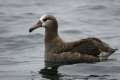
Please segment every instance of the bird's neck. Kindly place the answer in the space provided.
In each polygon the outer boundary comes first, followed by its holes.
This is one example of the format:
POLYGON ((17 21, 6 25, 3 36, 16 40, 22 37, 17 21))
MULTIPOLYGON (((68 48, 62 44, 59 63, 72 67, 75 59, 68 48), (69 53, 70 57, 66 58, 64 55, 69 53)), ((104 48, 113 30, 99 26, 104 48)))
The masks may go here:
POLYGON ((58 32, 58 30, 56 29, 46 29, 45 32, 45 43, 50 43, 57 37, 59 37, 58 32))
POLYGON ((59 37, 57 29, 51 29, 54 31, 48 30, 46 30, 45 33, 45 50, 46 54, 52 50, 54 48, 58 47, 63 44, 63 42, 61 38, 59 37))

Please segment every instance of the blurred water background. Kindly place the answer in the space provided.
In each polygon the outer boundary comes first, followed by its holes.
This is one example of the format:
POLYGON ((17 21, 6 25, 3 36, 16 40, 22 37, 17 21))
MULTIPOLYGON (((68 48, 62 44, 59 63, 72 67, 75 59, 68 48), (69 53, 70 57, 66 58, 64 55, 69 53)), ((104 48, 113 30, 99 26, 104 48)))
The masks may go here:
POLYGON ((44 67, 44 48, 43 44, 44 36, 44 29, 39 29, 33 32, 34 33, 29 33, 28 30, 32 25, 35 22, 39 19, 41 15, 46 14, 51 14, 56 16, 58 21, 59 21, 59 30, 60 36, 66 40, 71 41, 77 40, 81 38, 90 37, 92 36, 97 37, 110 44, 111 46, 119 49, 120 47, 119 43, 120 41, 120 0, 0 0, 0 80, 120 80, 120 52, 118 51, 109 58, 111 59, 107 61, 94 64, 84 64, 86 63, 79 64, 60 66, 59 71, 60 75, 56 76, 43 76, 40 74, 38 74, 38 71, 44 67))

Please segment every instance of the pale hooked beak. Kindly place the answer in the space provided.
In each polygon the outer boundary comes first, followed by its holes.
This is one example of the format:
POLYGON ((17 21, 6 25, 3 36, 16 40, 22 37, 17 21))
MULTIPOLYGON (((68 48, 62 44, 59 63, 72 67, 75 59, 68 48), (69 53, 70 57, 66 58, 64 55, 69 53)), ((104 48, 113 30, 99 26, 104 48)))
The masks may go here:
POLYGON ((42 27, 42 22, 39 20, 37 23, 32 26, 29 30, 29 32, 31 32, 36 29, 40 27, 42 27))

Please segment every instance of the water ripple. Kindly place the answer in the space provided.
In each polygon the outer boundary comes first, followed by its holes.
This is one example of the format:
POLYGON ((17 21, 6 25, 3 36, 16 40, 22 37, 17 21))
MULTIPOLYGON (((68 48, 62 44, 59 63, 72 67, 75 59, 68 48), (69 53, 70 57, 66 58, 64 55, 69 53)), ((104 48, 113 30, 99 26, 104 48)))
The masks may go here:
POLYGON ((60 32, 64 33, 73 34, 78 34, 83 33, 81 31, 77 30, 65 30, 60 32))
POLYGON ((96 5, 92 6, 89 8, 87 9, 96 10, 103 10, 107 8, 105 5, 96 5))
POLYGON ((0 51, 2 52, 8 50, 6 51, 12 50, 13 51, 17 49, 22 49, 20 48, 24 49, 25 47, 29 47, 29 46, 34 44, 35 45, 43 43, 42 42, 40 38, 41 37, 43 36, 39 34, 35 34, 33 35, 22 35, 11 37, 0 37, 0 42, 2 42, 0 45, 0 51), (34 41, 34 39, 35 39, 35 40, 34 41))
POLYGON ((120 48, 119 44, 120 38, 119 40, 120 34, 119 36, 120 26, 120 8, 119 1, 117 0, 68 0, 61 0, 63 1, 57 0, 52 0, 54 1, 46 0, 0 0, 0 54, 0 76, 1 80, 41 80, 41 79, 45 80, 47 79, 54 80, 58 79, 59 80, 119 80, 120 78, 120 74, 119 53, 113 54, 110 58, 115 59, 113 62, 113 60, 101 63, 91 64, 82 64, 67 66, 63 66, 59 71, 62 76, 52 76, 42 77, 40 73, 40 75, 36 77, 37 73, 34 78, 32 75, 29 75, 31 70, 36 71, 36 73, 41 69, 43 65, 44 59, 42 49, 43 51, 43 35, 34 33, 27 35, 27 30, 28 28, 26 26, 30 25, 33 20, 39 18, 43 13, 46 14, 51 14, 60 17, 56 17, 59 21, 61 27, 60 28, 62 33, 67 35, 68 36, 64 35, 65 37, 69 36, 73 37, 72 33, 76 38, 78 34, 79 36, 83 35, 83 37, 94 35, 103 39, 108 39, 106 40, 111 41, 111 45, 116 44, 117 48, 120 48))

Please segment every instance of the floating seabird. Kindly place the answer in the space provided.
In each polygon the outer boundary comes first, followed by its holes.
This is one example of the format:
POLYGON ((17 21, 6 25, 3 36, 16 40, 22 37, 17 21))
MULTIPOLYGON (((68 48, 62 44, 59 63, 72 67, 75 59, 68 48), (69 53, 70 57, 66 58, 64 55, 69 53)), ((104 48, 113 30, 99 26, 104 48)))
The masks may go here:
POLYGON ((62 40, 59 36, 58 31, 58 23, 56 19, 57 18, 51 15, 45 15, 41 17, 35 25, 29 29, 29 32, 31 32, 35 29, 41 27, 45 28, 45 62, 48 63, 58 63, 65 64, 63 63, 67 64, 72 63, 91 62, 96 62, 108 59, 109 56, 117 50, 112 48, 106 43, 97 38, 93 37, 85 38, 86 39, 81 39, 77 41, 71 42, 66 42, 62 40))

